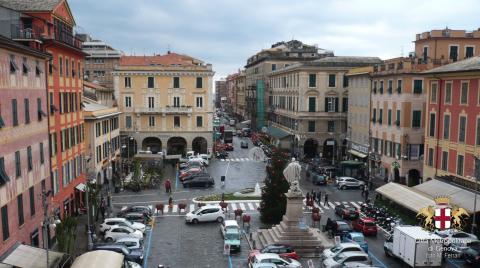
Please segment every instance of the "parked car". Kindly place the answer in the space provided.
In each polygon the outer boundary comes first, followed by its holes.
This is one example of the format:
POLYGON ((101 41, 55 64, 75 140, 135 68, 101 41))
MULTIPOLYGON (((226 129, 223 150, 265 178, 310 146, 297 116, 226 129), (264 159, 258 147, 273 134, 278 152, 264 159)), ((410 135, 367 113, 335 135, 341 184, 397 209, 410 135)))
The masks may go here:
POLYGON ((368 265, 370 265, 373 263, 367 253, 361 252, 344 252, 327 259, 326 258, 323 262, 323 267, 328 268, 334 268, 341 267, 345 265, 350 262, 361 263, 368 265))
POLYGON ((477 268, 480 264, 480 241, 474 241, 474 242, 467 244, 467 248, 463 250, 462 255, 462 257, 467 263, 475 265, 476 265, 477 268))
POLYGON ((187 223, 195 223, 212 221, 223 222, 225 218, 225 216, 224 212, 220 206, 218 205, 206 205, 192 212, 187 213, 185 217, 186 224, 187 223))
POLYGON ((124 218, 130 221, 135 222, 146 224, 150 221, 150 216, 147 215, 142 213, 132 212, 124 215, 124 218))
POLYGON ((137 249, 130 249, 124 245, 116 244, 98 244, 93 246, 92 250, 105 250, 112 251, 123 254, 126 260, 131 261, 132 261, 139 264, 143 264, 143 250, 137 249))
POLYGON ((249 264, 249 267, 253 267, 254 264, 261 263, 272 263, 277 265, 277 267, 294 268, 301 268, 302 266, 298 261, 290 258, 282 257, 280 255, 273 253, 262 253, 254 256, 249 264))
POLYGON ((437 230, 434 232, 445 240, 445 247, 444 252, 450 254, 460 254, 468 248, 467 244, 477 240, 477 236, 476 235, 453 229, 450 229, 441 231, 437 230))
POLYGON ((321 256, 322 259, 325 259, 333 257, 338 254, 346 252, 363 252, 363 250, 360 246, 359 244, 355 243, 347 242, 343 242, 338 245, 331 248, 327 249, 324 250, 321 256))
POLYGON ((119 213, 118 212, 117 217, 122 217, 127 214, 133 212, 143 213, 149 215, 150 217, 153 213, 152 208, 148 206, 143 206, 138 205, 134 206, 128 206, 123 207, 119 213))
POLYGON ((340 177, 336 179, 336 183, 338 188, 339 189, 356 188, 360 189, 360 188, 364 186, 365 183, 362 181, 358 180, 354 178, 348 177, 340 177))
POLYGON ((241 148, 247 148, 248 150, 248 142, 246 141, 241 141, 241 148))
POLYGON ((230 251, 234 251, 237 252, 241 250, 241 231, 236 220, 225 220, 221 225, 220 229, 222 236, 224 239, 224 245, 229 245, 230 247, 230 251))
POLYGON ((278 266, 276 264, 272 263, 254 263, 252 266, 252 268, 278 268, 278 266))
POLYGON ((112 226, 118 225, 119 226, 124 226, 128 227, 132 229, 142 231, 140 232, 145 233, 145 224, 136 222, 133 222, 124 218, 106 218, 102 224, 100 226, 100 231, 101 233, 105 233, 112 226))
POLYGON ((343 241, 346 242, 350 242, 359 244, 362 249, 367 253, 368 253, 368 246, 367 242, 366 242, 363 234, 359 232, 350 232, 343 237, 343 241))
POLYGON ((115 225, 110 227, 105 233, 104 238, 106 242, 113 242, 120 238, 127 237, 127 236, 131 237, 135 237, 141 239, 143 238, 143 234, 141 231, 137 230, 124 226, 121 226, 115 225))
POLYGON ((190 161, 180 164, 180 166, 179 167, 181 171, 184 170, 186 170, 192 168, 203 168, 205 164, 204 163, 203 158, 202 160, 196 159, 192 159, 194 160, 188 160, 190 161))
POLYGON ((130 249, 144 249, 143 241, 145 240, 133 237, 122 237, 124 238, 120 238, 115 241, 115 244, 121 244, 126 246, 130 249))
POLYGON ((335 213, 341 217, 343 219, 357 219, 359 216, 359 211, 354 207, 347 207, 343 204, 340 204, 335 206, 335 213))
POLYGON ((249 128, 242 128, 242 135, 245 137, 251 137, 251 129, 249 128))
POLYGON ((361 232, 365 235, 376 235, 377 233, 377 227, 374 218, 362 217, 352 221, 352 226, 353 230, 361 232))
POLYGON ((183 182, 190 180, 196 177, 201 177, 210 176, 209 173, 204 170, 204 171, 198 173, 194 173, 188 176, 183 178, 182 181, 183 182))
POLYGON ((182 181, 187 177, 193 174, 202 172, 205 170, 202 168, 195 167, 182 171, 180 171, 179 175, 179 179, 182 181))
POLYGON ((327 221, 327 225, 326 227, 332 237, 334 236, 338 236, 342 237, 352 231, 351 227, 350 226, 347 222, 338 220, 330 220, 329 218, 327 221), (329 219, 330 221, 330 223, 329 224, 329 219))
POLYGON ((336 178, 336 177, 338 170, 336 167, 332 166, 323 166, 321 167, 320 168, 320 172, 328 175, 332 177, 332 178, 336 178))
POLYGON ((201 158, 206 166, 210 165, 209 164, 209 158, 208 154, 201 154, 200 153, 199 158, 201 158))
POLYGON ((225 150, 228 151, 233 151, 234 149, 233 144, 229 143, 225 143, 224 146, 225 150))
POLYGON ((299 257, 295 251, 291 246, 283 244, 270 244, 259 250, 254 250, 250 251, 248 258, 248 262, 250 262, 253 257, 258 254, 268 253, 272 253, 279 254, 280 256, 289 258, 297 260, 299 259, 299 257))
POLYGON ((215 183, 214 179, 210 176, 206 175, 208 176, 200 176, 194 177, 190 179, 182 181, 183 188, 184 187, 206 187, 204 188, 212 187, 215 183))
POLYGON ((312 173, 311 178, 313 184, 318 185, 326 185, 327 183, 326 176, 322 174, 318 173, 312 173))

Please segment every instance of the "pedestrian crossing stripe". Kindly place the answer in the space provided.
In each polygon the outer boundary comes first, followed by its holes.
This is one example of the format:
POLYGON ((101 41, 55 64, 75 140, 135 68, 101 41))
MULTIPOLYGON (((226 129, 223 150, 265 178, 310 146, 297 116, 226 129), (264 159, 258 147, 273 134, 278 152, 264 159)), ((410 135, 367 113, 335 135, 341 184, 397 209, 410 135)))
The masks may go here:
POLYGON ((360 209, 360 205, 355 204, 357 203, 351 202, 350 203, 358 209, 360 209))
POLYGON ((232 162, 239 162, 250 161, 250 159, 248 158, 228 158, 224 159, 218 159, 223 162, 225 161, 232 162))
POLYGON ((249 209, 250 210, 254 210, 255 209, 252 203, 247 203, 247 205, 249 209))
POLYGON ((241 208, 244 212, 246 210, 245 205, 242 203, 238 204, 240 205, 240 210, 241 208))

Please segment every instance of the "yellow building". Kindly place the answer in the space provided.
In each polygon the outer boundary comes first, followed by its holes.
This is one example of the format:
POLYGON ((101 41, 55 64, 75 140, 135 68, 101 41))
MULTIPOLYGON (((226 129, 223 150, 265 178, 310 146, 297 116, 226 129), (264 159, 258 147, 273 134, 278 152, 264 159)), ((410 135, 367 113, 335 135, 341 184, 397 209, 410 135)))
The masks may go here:
POLYGON ((114 71, 114 88, 116 97, 121 112, 120 129, 123 135, 133 138, 133 143, 128 145, 131 153, 138 150, 149 151, 155 154, 161 152, 170 157, 177 157, 187 151, 193 150, 199 153, 207 153, 208 149, 212 147, 212 119, 213 113, 212 82, 214 73, 211 65, 191 57, 170 52, 166 55, 144 56, 123 56, 114 71))

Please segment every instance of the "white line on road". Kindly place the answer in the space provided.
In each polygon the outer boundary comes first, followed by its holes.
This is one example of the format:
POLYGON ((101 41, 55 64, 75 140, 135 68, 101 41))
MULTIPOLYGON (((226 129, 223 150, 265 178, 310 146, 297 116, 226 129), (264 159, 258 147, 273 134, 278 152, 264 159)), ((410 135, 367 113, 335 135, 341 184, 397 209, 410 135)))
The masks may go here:
POLYGON ((344 207, 350 207, 349 203, 346 201, 341 202, 346 206, 344 207))
POLYGON ((230 203, 230 205, 232 209, 232 210, 236 210, 237 208, 236 204, 234 203, 230 203))
POLYGON ((360 209, 360 206, 358 205, 354 202, 349 202, 353 205, 358 209, 360 209))
POLYGON ((112 196, 113 199, 116 198, 133 197, 135 197, 146 196, 157 195, 158 197, 158 193, 153 193, 151 194, 146 194, 130 195, 122 195, 112 196))
POLYGON ((323 208, 327 209, 331 209, 330 208, 328 205, 324 205, 324 202, 320 202, 320 204, 323 208))
POLYGON ((230 161, 231 161, 231 160, 227 158, 227 159, 224 160, 228 162, 230 161))
POLYGON ((164 213, 165 213, 169 212, 169 208, 168 205, 165 205, 164 208, 164 213))
POLYGON ((195 208, 195 204, 190 204, 189 208, 191 209, 188 211, 192 212, 195 208))
POLYGON ((253 203, 256 209, 258 209, 260 204, 259 202, 254 202, 256 203, 253 203))
POLYGON ((247 204, 249 208, 249 210, 255 210, 255 209, 252 203, 247 203, 247 204))
POLYGON ((335 202, 336 205, 340 205, 342 203, 338 202, 335 202))
POLYGON ((220 159, 220 161, 225 161, 225 159, 220 159))
POLYGON ((178 205, 173 205, 172 210, 173 213, 176 213, 178 209, 178 205))
POLYGON ((335 208, 335 206, 332 202, 328 202, 329 206, 333 209, 335 208))
POLYGON ((246 211, 246 209, 244 203, 239 203, 240 207, 242 210, 242 211, 246 211))

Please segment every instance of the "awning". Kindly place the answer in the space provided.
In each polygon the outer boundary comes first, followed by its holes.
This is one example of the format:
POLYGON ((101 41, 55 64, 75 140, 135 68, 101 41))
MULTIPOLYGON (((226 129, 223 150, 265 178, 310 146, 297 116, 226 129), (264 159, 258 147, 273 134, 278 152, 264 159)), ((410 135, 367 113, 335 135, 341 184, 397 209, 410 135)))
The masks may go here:
MULTIPOLYGON (((465 209, 470 213, 473 213, 474 207, 475 193, 472 191, 442 181, 440 180, 434 179, 413 187, 417 190, 422 192, 428 195, 433 199, 438 196, 447 196, 451 198, 451 203, 465 209)), ((477 205, 476 212, 480 211, 480 194, 477 194, 477 205)))
POLYGON ((375 190, 376 192, 381 194, 387 198, 400 205, 414 212, 418 212, 422 208, 429 206, 434 206, 435 204, 432 198, 423 194, 412 188, 407 187, 407 186, 391 182, 380 187, 375 190))
POLYGON ((58 252, 49 250, 49 266, 51 267, 46 267, 46 251, 43 249, 25 245, 21 244, 17 244, 11 251, 0 263, 11 265, 15 267, 26 268, 54 268, 59 267, 63 257, 65 254, 58 252))
POLYGON ((352 149, 347 152, 352 153, 350 154, 354 155, 361 158, 365 158, 367 155, 352 149))
POLYGON ((291 134, 283 130, 276 127, 273 127, 271 126, 267 128, 267 134, 273 137, 278 139, 282 139, 291 135, 291 134))
POLYGON ((84 183, 79 183, 79 184, 75 186, 75 190, 76 189, 82 192, 85 192, 86 186, 84 183))

